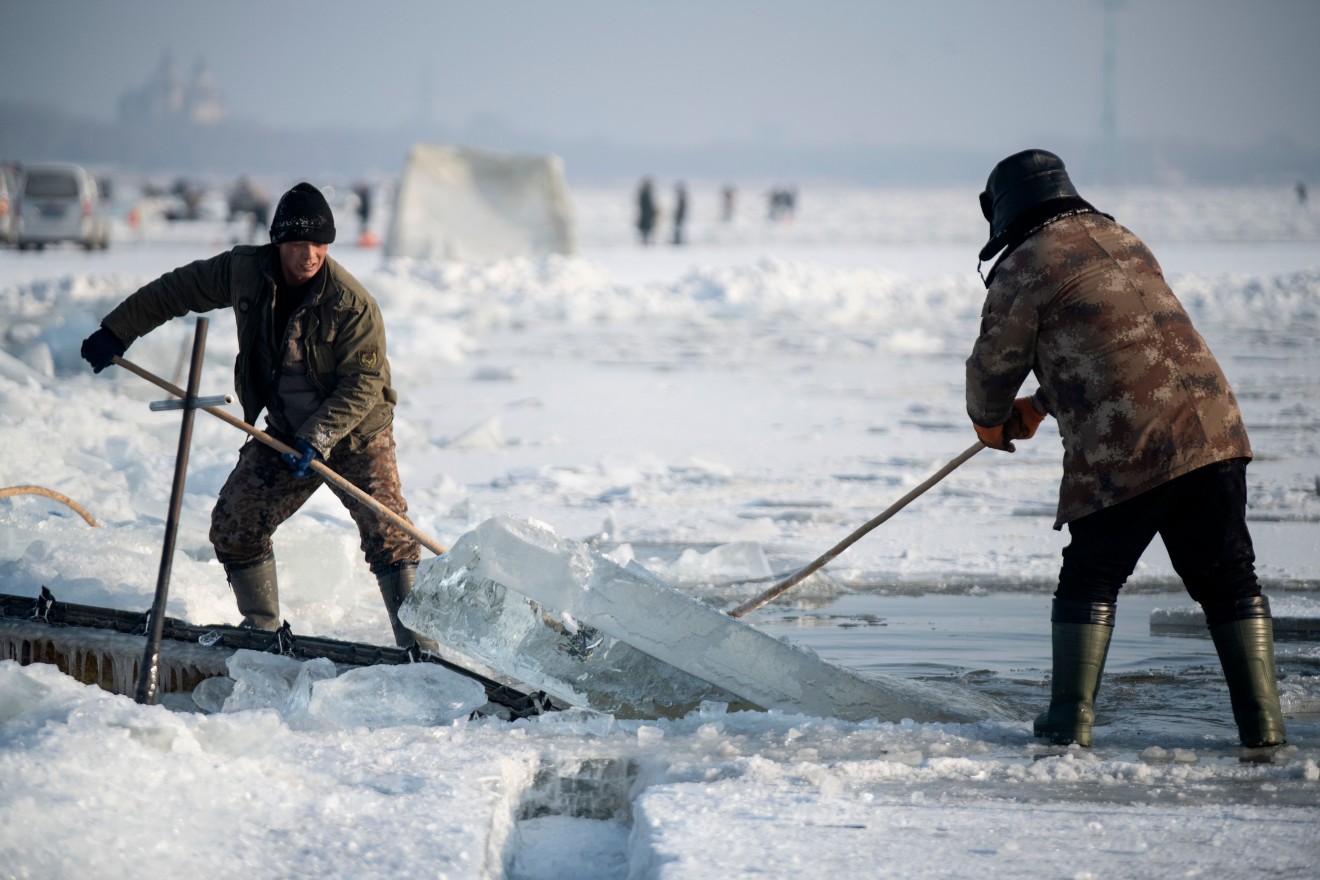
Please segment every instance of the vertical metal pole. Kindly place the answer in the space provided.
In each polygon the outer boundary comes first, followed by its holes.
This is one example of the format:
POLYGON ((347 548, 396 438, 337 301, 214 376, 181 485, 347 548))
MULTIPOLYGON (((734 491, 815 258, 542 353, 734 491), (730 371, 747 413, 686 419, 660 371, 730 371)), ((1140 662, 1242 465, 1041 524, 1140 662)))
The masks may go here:
POLYGON ((1100 181, 1106 185, 1114 185, 1121 182, 1121 169, 1117 114, 1117 55, 1116 51, 1117 33, 1117 14, 1125 0, 1102 0, 1104 15, 1104 39, 1102 69, 1102 96, 1100 181))
POLYGON ((162 636, 170 576, 185 483, 191 438, 197 403, 197 393, 201 375, 208 318, 199 318, 197 322, 186 394, 171 497, 166 524, 163 550, 154 600, 150 616, 147 640, 136 685, 135 698, 139 704, 154 704, 157 691, 159 671, 159 649, 162 636))

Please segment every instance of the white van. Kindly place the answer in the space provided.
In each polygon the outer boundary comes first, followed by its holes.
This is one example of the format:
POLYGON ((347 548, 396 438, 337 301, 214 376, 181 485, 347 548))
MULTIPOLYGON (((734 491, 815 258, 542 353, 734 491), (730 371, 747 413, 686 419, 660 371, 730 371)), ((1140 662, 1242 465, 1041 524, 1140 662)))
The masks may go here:
POLYGON ((15 244, 17 240, 16 212, 18 191, 17 174, 7 165, 0 165, 0 244, 15 244))
POLYGON ((49 243, 74 242, 87 249, 106 248, 109 242, 109 221, 94 178, 81 166, 63 162, 25 166, 20 174, 17 235, 19 249, 42 248, 49 243))

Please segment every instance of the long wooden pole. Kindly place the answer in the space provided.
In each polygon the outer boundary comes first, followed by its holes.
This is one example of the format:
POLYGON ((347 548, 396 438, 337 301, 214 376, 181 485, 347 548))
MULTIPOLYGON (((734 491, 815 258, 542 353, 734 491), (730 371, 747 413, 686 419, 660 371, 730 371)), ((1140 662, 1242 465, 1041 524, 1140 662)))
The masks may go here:
MULTIPOLYGON (((444 547, 421 531, 409 521, 388 508, 319 461, 313 460, 310 467, 326 481, 344 491, 376 513, 403 530, 438 556, 447 552, 444 547)), ((295 450, 272 436, 217 407, 203 406, 203 410, 245 432, 266 445, 282 453, 297 454, 295 450)), ((114 357, 114 363, 167 391, 181 398, 186 398, 186 392, 164 379, 121 357, 114 357)))
POLYGON ((845 550, 866 534, 887 520, 985 447, 982 442, 978 441, 884 511, 860 527, 817 559, 765 592, 745 602, 728 612, 733 617, 740 617, 770 602, 805 579, 841 554, 845 550))

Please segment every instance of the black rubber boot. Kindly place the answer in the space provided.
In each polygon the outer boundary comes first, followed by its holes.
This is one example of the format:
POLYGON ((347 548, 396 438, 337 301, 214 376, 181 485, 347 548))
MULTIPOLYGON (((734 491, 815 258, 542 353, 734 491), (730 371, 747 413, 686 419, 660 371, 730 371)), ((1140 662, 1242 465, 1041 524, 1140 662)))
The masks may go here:
POLYGON ((272 554, 256 563, 241 566, 225 565, 227 577, 236 599, 239 612, 244 617, 239 626, 272 632, 279 628, 280 617, 275 558, 272 554))
POLYGON ((404 562, 376 575, 381 594, 390 620, 396 643, 399 647, 408 648, 416 647, 420 652, 438 653, 438 645, 435 641, 408 628, 399 620, 397 612, 402 603, 412 592, 416 577, 417 563, 404 562))
POLYGON ((1233 713, 1242 745, 1251 748, 1282 745, 1286 742, 1286 732, 1278 694, 1274 663, 1272 619, 1268 599, 1262 596, 1240 598, 1232 603, 1204 608, 1208 627, 1218 654, 1229 690, 1233 713))
POLYGON ((1033 725, 1034 734, 1056 745, 1076 745, 1090 748, 1095 698, 1103 671, 1113 630, 1116 607, 1115 603, 1097 603, 1055 599, 1052 610, 1052 666, 1051 701, 1048 711, 1038 716, 1033 725))

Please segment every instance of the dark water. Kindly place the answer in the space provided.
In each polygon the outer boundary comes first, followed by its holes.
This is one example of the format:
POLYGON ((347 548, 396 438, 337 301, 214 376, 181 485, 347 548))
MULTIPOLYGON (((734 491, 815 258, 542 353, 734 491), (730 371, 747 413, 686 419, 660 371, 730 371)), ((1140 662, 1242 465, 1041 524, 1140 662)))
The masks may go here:
MULTIPOLYGON (((1027 718, 1047 706, 1050 663, 1050 595, 1041 593, 1015 593, 892 595, 862 592, 846 594, 820 607, 768 607, 757 611, 752 622, 764 632, 810 648, 826 659, 859 671, 954 682, 1007 702, 1027 718)), ((1191 636, 1151 633, 1151 611, 1192 604, 1183 592, 1125 594, 1119 598, 1117 622, 1097 703, 1097 731, 1191 745, 1205 736, 1235 738, 1235 729, 1218 659, 1208 634, 1191 636)), ((1320 675, 1320 647, 1311 642, 1277 642, 1276 671, 1302 681, 1301 688, 1285 688, 1284 712, 1296 712, 1300 720, 1314 722, 1320 706, 1315 676, 1320 675)))

